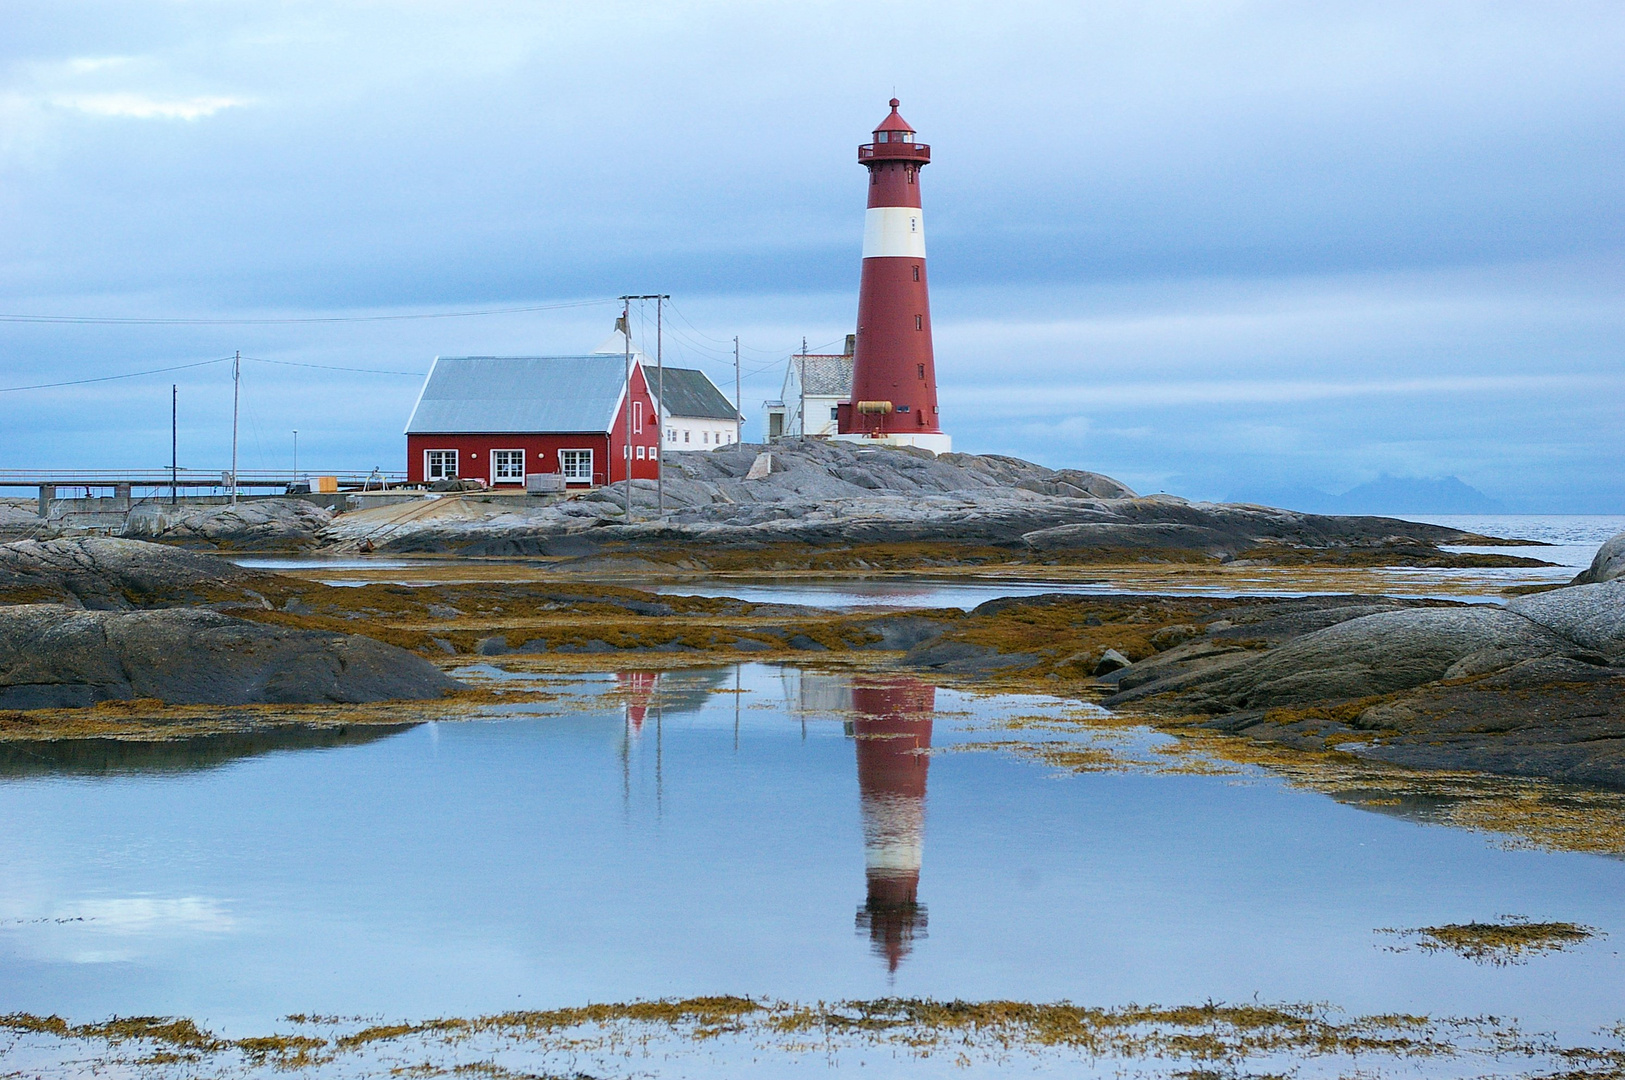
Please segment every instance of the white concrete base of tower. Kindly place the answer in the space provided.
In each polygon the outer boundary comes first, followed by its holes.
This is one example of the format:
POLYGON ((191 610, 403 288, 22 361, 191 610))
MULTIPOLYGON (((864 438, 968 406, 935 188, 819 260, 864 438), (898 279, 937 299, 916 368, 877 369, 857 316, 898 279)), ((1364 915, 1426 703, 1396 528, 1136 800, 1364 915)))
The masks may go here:
POLYGON ((859 433, 838 434, 831 436, 831 440, 871 446, 901 447, 906 446, 928 450, 935 454, 944 454, 952 451, 951 437, 945 433, 923 433, 886 433, 879 436, 859 433))

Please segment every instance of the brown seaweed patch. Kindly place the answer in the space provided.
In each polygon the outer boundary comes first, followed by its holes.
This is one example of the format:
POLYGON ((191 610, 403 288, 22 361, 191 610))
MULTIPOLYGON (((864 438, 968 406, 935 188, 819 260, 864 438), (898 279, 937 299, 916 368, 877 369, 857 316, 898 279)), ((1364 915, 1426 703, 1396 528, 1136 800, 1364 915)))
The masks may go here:
POLYGON ((1427 952, 1451 952, 1477 963, 1503 966, 1527 962, 1532 956, 1567 950, 1601 934, 1597 928, 1570 922, 1534 922, 1519 916, 1503 916, 1500 921, 1451 924, 1405 930, 1388 928, 1377 932, 1400 937, 1405 943, 1395 947, 1393 951, 1405 951, 1412 948, 1427 952))
MULTIPOLYGON (((1128 772, 1159 775, 1274 776, 1291 787, 1323 794, 1346 804, 1411 820, 1485 833, 1510 848, 1614 854, 1625 853, 1625 793, 1587 789, 1536 778, 1508 777, 1462 770, 1423 770, 1369 760, 1336 748, 1310 750, 1216 732, 1204 726, 1209 716, 1173 717, 1076 709, 1047 715, 1013 717, 994 726, 1017 732, 1016 738, 965 744, 958 749, 1000 750, 1077 773, 1128 772), (1174 736, 1170 741, 1142 747, 1129 741, 1131 731, 1174 736), (1087 735, 1088 741, 1018 737, 1023 730, 1087 735)), ((1339 708, 1300 711, 1338 715, 1339 708)))
POLYGON ((210 1052, 228 1045, 200 1028, 191 1019, 153 1016, 116 1017, 103 1022, 73 1025, 56 1015, 42 1017, 25 1013, 0 1014, 0 1027, 20 1033, 48 1035, 63 1038, 97 1040, 116 1045, 128 1041, 144 1041, 185 1050, 210 1052))
MULTIPOLYGON (((1394 1061, 1561 1055, 1564 1051, 1523 1035, 1515 1025, 1490 1019, 1442 1019, 1406 1014, 1347 1016, 1326 1005, 1264 1002, 1094 1007, 1066 1002, 978 1001, 895 998, 803 1004, 730 996, 624 1002, 407 1023, 370 1023, 328 1040, 302 1035, 220 1040, 182 1019, 153 1017, 86 1025, 20 1014, 0 1019, 0 1026, 48 1037, 102 1040, 112 1047, 130 1038, 157 1044, 146 1062, 156 1065, 228 1065, 233 1051, 247 1064, 282 1070, 326 1065, 342 1055, 357 1055, 360 1069, 378 1068, 378 1057, 410 1046, 426 1055, 420 1064, 392 1068, 394 1075, 539 1076, 497 1061, 493 1053, 565 1056, 573 1067, 585 1058, 618 1058, 634 1045, 671 1055, 709 1045, 745 1053, 755 1063, 765 1054, 790 1056, 887 1047, 919 1059, 950 1051, 958 1064, 1009 1063, 1012 1054, 1136 1062, 1166 1074, 1182 1066, 1234 1069, 1262 1058, 1275 1065, 1334 1057, 1368 1062, 1373 1055, 1394 1061)), ((1575 1054, 1608 1055, 1618 1048, 1574 1050, 1575 1054)))

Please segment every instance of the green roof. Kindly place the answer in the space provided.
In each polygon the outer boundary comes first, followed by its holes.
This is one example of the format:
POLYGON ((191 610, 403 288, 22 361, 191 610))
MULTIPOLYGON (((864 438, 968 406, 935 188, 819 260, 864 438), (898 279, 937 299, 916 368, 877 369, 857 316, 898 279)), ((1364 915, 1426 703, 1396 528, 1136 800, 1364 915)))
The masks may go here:
MULTIPOLYGON (((664 386, 663 410, 669 416, 737 421, 739 416, 735 408, 704 372, 696 369, 665 367, 663 376, 664 386)), ((644 371, 651 391, 658 399, 660 377, 654 367, 645 362, 644 371)))

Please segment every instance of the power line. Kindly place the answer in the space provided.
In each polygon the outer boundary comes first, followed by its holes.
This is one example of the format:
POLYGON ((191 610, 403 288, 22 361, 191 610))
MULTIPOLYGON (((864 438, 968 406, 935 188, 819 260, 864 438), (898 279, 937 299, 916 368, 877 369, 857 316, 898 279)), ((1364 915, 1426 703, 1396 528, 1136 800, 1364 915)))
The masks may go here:
POLYGON ((374 322, 476 317, 560 310, 593 306, 617 302, 614 298, 598 298, 578 301, 498 309, 415 313, 386 315, 265 318, 157 318, 0 314, 0 322, 101 325, 148 325, 227 326, 313 324, 374 322))
MULTIPOLYGON (((724 347, 725 351, 731 354, 732 339, 716 339, 698 328, 676 305, 672 304, 673 309, 681 320, 687 324, 694 333, 705 339, 716 342, 724 347)), ((746 346, 741 347, 747 352, 754 352, 765 356, 773 354, 775 350, 762 349, 746 346)))
POLYGON ((422 378, 427 373, 422 371, 408 371, 388 369, 377 369, 319 364, 249 357, 245 356, 241 359, 264 364, 337 371, 407 376, 422 378))
POLYGON ((0 388, 0 393, 89 384, 133 378, 149 375, 189 369, 230 361, 232 357, 222 357, 213 359, 135 372, 99 377, 0 388))

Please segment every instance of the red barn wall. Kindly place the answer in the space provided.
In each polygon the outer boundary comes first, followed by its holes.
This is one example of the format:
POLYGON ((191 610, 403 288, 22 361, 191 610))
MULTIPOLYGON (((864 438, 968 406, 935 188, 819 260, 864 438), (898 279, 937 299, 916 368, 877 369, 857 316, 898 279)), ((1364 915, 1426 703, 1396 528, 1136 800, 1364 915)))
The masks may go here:
MULTIPOLYGON (((552 434, 453 433, 407 435, 407 474, 409 483, 424 483, 426 467, 425 450, 458 450, 459 477, 492 483, 492 450, 524 450, 526 473, 555 473, 560 471, 559 450, 588 449, 593 451, 594 486, 625 479, 626 413, 629 402, 623 402, 611 431, 552 434)), ((640 370, 634 367, 632 403, 642 401, 642 430, 633 434, 632 477, 655 480, 660 427, 654 416, 654 407, 640 370), (645 459, 636 458, 636 447, 645 447, 645 459)), ((519 487, 523 484, 504 480, 501 487, 519 487)))

